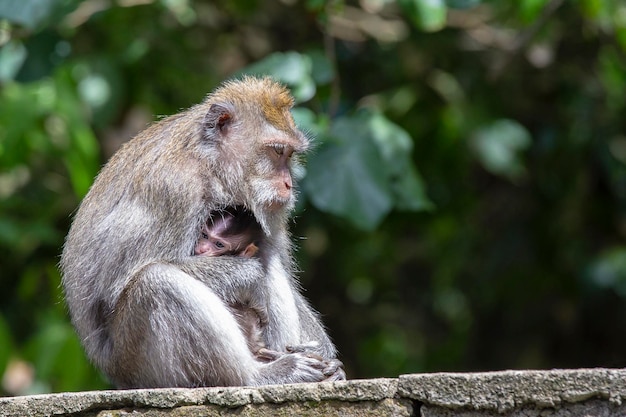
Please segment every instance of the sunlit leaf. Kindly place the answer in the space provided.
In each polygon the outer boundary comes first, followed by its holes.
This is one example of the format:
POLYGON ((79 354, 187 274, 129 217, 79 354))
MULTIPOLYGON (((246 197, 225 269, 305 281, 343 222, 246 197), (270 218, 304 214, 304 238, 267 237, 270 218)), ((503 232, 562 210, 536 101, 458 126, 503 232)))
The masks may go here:
POLYGON ((588 271, 588 278, 594 285, 600 288, 612 289, 623 297, 626 297, 626 247, 621 246, 609 249, 598 256, 591 265, 588 271))
POLYGON ((413 141, 407 132, 380 113, 374 113, 367 120, 373 140, 377 144, 390 173, 391 186, 395 196, 397 208, 405 210, 418 210, 429 209, 433 207, 432 203, 425 194, 423 182, 412 161, 413 141))
POLYGON ((4 0, 0 2, 0 18, 4 18, 32 29, 36 28, 39 24, 49 17, 56 6, 57 1, 45 0, 4 0))
POLYGON ((310 59, 312 64, 312 76, 314 80, 318 85, 322 85, 330 83, 334 77, 335 73, 333 65, 326 55, 325 55, 320 51, 313 51, 306 54, 310 59))
POLYGON ((28 52, 21 42, 11 41, 0 48, 0 81, 5 81, 12 80, 17 74, 25 60, 28 52))
POLYGON ((98 74, 94 74, 87 77, 80 81, 78 88, 79 93, 85 102, 92 107, 100 107, 106 103, 109 99, 111 94, 111 87, 105 78, 98 74))
POLYGON ((472 146, 479 160, 485 169, 496 175, 504 176, 512 180, 520 180, 525 173, 525 168, 522 161, 521 153, 529 147, 531 143, 531 137, 528 131, 520 124, 514 120, 504 119, 500 119, 495 121, 488 125, 477 130, 472 137, 472 146))
POLYGON ((586 17, 592 18, 596 18, 602 14, 606 13, 606 9, 609 5, 608 2, 601 0, 581 0, 581 9, 586 15, 586 17))
POLYGON ((390 165, 396 162, 400 158, 407 158, 410 154, 413 148, 412 140, 409 134, 397 125, 392 122, 379 112, 367 114, 363 121, 369 126, 373 139, 378 146, 385 161, 390 165))
POLYGON ((97 172, 94 168, 91 161, 78 151, 67 152, 64 161, 69 173, 71 182, 75 192, 78 197, 81 198, 85 196, 97 172))
POLYGON ((417 28, 429 32, 434 32, 443 29, 446 24, 447 10, 446 5, 444 0, 400 0, 399 3, 403 8, 409 19, 417 28))
POLYGON ((335 140, 325 142, 310 158, 308 164, 308 173, 303 185, 309 199, 318 209, 343 217, 359 228, 366 230, 373 230, 392 208, 393 202, 386 165, 383 161, 376 146, 372 141, 366 126, 354 119, 340 118, 334 124, 330 134, 335 140))
POLYGON ((412 162, 412 140, 408 133, 379 113, 364 111, 354 116, 338 118, 333 124, 329 135, 332 139, 328 140, 310 157, 305 185, 308 197, 317 208, 346 218, 361 229, 373 230, 393 207, 406 210, 421 210, 431 208, 432 204, 425 195, 423 183, 412 162))
POLYGON ((520 3, 520 8, 521 16, 525 21, 530 22, 537 18, 549 0, 522 0, 520 3))
MULTIPOLYGON (((401 210, 408 210, 412 211, 429 210, 433 209, 434 205, 427 196, 423 180, 412 163, 405 163, 403 172, 392 181, 391 186, 395 196, 396 202, 395 206, 401 210)), ((397 165, 402 167, 402 164, 397 165)))
POLYGON ((301 130, 308 136, 312 136, 315 142, 315 145, 319 145, 323 139, 323 134, 328 128, 327 123, 328 124, 324 117, 315 113, 310 109, 302 107, 296 107, 292 109, 292 115, 297 126, 301 130))

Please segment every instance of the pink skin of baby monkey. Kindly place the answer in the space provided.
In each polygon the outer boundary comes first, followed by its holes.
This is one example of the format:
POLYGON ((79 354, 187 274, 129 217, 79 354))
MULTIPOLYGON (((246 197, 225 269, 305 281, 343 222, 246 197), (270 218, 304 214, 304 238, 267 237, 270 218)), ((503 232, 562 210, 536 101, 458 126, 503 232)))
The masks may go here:
POLYGON ((252 216, 245 212, 239 210, 233 213, 225 211, 218 214, 203 226, 201 238, 198 241, 195 248, 195 255, 221 256, 224 255, 250 257, 256 256, 260 248, 256 245, 262 237, 262 231, 252 216))

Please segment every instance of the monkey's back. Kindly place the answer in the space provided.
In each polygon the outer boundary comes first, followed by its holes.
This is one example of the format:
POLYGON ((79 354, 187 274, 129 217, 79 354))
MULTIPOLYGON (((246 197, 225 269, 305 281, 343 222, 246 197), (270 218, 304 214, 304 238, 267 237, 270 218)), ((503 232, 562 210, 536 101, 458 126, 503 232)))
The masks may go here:
POLYGON ((196 140, 198 128, 191 128, 198 123, 188 111, 167 118, 151 126, 122 146, 102 169, 78 209, 65 242, 60 264, 66 300, 73 322, 89 356, 101 367, 110 349, 107 322, 121 293, 135 270, 150 262, 172 261, 192 253, 193 245, 184 243, 194 240, 190 236, 197 232, 198 226, 192 222, 178 225, 176 219, 198 218, 198 224, 208 208, 204 205, 206 190, 199 173, 202 169, 196 156, 184 144, 196 140))

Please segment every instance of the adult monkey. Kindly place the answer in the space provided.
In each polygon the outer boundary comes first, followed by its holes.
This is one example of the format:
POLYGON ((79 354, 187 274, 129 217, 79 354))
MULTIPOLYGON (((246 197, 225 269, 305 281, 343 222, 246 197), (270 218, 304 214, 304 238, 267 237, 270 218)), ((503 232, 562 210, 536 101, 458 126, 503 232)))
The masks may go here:
POLYGON ((200 104, 154 124, 123 146, 102 169, 76 214, 61 257, 64 291, 72 320, 89 357, 119 388, 184 386, 253 385, 345 379, 333 345, 316 314, 298 290, 292 271, 293 265, 287 221, 295 200, 292 179, 292 157, 308 149, 308 139, 297 129, 289 112, 294 100, 285 88, 267 78, 245 78, 224 84, 200 104), (265 232, 262 257, 193 256, 201 230, 212 212, 241 206, 252 213, 265 232), (245 338, 227 305, 248 304, 266 311, 268 324, 262 329, 264 362, 257 360, 249 350, 245 338))

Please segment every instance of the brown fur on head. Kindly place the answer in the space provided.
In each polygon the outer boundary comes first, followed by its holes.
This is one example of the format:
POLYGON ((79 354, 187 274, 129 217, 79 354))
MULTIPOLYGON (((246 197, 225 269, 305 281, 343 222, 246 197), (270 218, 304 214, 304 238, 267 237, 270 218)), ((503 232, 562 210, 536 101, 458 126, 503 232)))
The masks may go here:
POLYGON ((278 129, 293 133, 297 129, 289 110, 295 105, 293 98, 288 90, 280 84, 267 77, 263 78, 258 78, 246 76, 239 80, 234 80, 226 82, 212 94, 208 97, 212 103, 222 101, 230 102, 239 108, 245 109, 249 112, 258 112, 271 124, 278 129))

